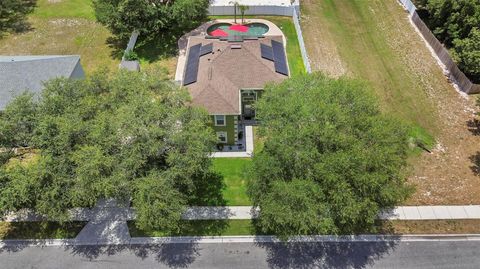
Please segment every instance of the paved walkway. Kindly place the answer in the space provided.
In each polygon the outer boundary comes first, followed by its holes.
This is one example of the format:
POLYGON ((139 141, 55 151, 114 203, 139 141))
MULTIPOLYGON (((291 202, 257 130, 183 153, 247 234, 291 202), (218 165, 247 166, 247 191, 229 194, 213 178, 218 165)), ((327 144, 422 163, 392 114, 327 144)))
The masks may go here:
POLYGON ((74 240, 80 244, 85 243, 90 243, 94 242, 102 244, 125 244, 129 243, 131 239, 126 221, 133 218, 132 209, 125 207, 120 207, 115 200, 102 200, 92 209, 85 215, 89 215, 89 221, 85 227, 80 232, 74 240))

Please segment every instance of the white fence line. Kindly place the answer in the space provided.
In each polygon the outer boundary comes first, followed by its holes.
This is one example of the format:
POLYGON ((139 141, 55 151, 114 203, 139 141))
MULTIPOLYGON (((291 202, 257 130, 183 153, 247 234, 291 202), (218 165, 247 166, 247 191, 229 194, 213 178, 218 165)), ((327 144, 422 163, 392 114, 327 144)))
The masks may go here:
POLYGON ((409 13, 411 16, 416 10, 416 8, 414 4, 409 0, 399 0, 405 8, 409 13))
POLYGON ((299 43, 300 48, 302 57, 307 73, 311 73, 312 72, 311 68, 310 63, 305 45, 303 37, 303 35, 300 24, 299 15, 298 17, 299 12, 297 13, 298 9, 294 9, 293 16, 294 25, 296 30, 297 36, 299 43))
MULTIPOLYGON (((251 5, 244 15, 269 15, 292 16, 293 10, 293 6, 266 6, 268 5, 262 6, 255 6, 251 5)), ((209 15, 234 15, 235 9, 234 11, 234 6, 209 6, 209 15)), ((237 8, 237 15, 240 15, 240 13, 237 8)))

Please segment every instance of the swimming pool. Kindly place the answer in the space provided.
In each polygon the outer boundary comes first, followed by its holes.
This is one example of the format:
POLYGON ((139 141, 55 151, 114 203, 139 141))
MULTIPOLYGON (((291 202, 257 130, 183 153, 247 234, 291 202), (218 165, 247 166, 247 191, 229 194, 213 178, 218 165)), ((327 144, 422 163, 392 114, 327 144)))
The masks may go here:
POLYGON ((262 36, 269 31, 269 27, 263 23, 251 23, 242 25, 240 24, 220 23, 216 23, 212 25, 207 29, 207 34, 210 36, 216 37, 239 36, 262 36))

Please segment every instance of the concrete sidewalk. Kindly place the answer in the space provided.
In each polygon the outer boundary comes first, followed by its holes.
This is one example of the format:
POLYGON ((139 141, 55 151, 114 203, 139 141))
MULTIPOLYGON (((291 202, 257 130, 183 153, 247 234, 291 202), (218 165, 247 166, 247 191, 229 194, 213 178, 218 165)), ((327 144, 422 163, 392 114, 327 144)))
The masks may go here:
MULTIPOLYGON (((81 208, 71 209, 72 220, 88 221, 87 225, 82 229, 75 239, 71 240, 55 240, 56 244, 93 245, 114 245, 158 243, 162 242, 191 243, 200 240, 204 240, 208 241, 213 238, 205 237, 153 238, 131 238, 128 230, 127 221, 135 219, 135 213, 133 208, 123 207, 112 200, 101 200, 93 209, 81 208)), ((383 212, 379 215, 379 219, 388 220, 441 220, 464 219, 480 219, 480 205, 471 205, 467 206, 408 206, 398 207, 392 210, 383 212)), ((208 207, 196 206, 194 207, 189 207, 183 215, 183 219, 192 220, 213 220, 242 219, 252 219, 258 217, 259 211, 251 206, 240 206, 208 207)), ((24 211, 19 213, 9 215, 6 221, 12 222, 45 220, 47 218, 35 214, 30 211, 24 211)), ((252 236, 247 238, 243 237, 233 237, 229 239, 223 237, 214 239, 213 241, 229 242, 236 242, 244 240, 250 241, 259 239, 259 237, 252 236)), ((15 244, 35 244, 46 241, 38 240, 0 240, 0 244, 8 242, 15 244)), ((309 237, 301 240, 313 240, 309 237)))
MULTIPOLYGON (((480 219, 480 205, 462 205, 458 206, 403 206, 397 207, 391 210, 385 210, 379 215, 379 219, 386 220, 440 220, 463 219, 480 219)), ((249 219, 256 218, 258 212, 250 206, 224 206, 218 207, 198 206, 188 207, 182 218, 192 220, 198 219, 202 220, 213 219, 249 219)), ((93 209, 81 208, 71 209, 71 220, 82 221, 99 220, 98 218, 105 220, 114 216, 119 216, 123 220, 135 220, 135 212, 133 208, 125 208, 113 206, 104 206, 100 205, 93 209)), ((28 210, 23 210, 16 213, 7 215, 3 220, 9 222, 36 221, 46 220, 45 217, 35 214, 28 210)))

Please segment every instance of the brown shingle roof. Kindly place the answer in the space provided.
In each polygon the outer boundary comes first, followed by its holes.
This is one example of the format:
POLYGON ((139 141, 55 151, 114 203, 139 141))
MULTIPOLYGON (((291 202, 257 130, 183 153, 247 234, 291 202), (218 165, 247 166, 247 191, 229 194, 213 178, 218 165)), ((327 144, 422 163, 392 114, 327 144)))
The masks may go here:
POLYGON ((192 104, 205 107, 210 114, 218 114, 237 115, 241 113, 240 108, 240 89, 250 88, 261 89, 269 82, 278 82, 288 77, 275 72, 274 63, 261 57, 260 46, 260 42, 270 46, 273 39, 282 43, 282 36, 260 38, 259 40, 246 40, 240 43, 230 43, 225 41, 206 39, 202 37, 190 37, 188 48, 200 43, 203 45, 213 43, 213 53, 200 57, 198 72, 197 81, 187 86, 192 97, 192 104), (232 46, 241 46, 241 49, 232 48, 232 46))

